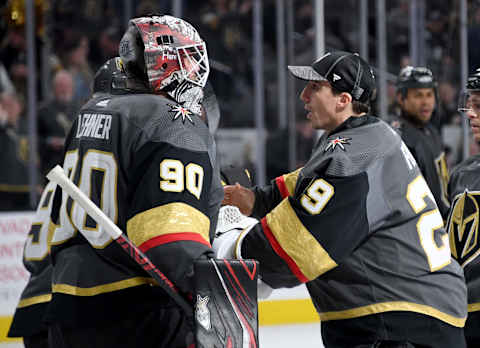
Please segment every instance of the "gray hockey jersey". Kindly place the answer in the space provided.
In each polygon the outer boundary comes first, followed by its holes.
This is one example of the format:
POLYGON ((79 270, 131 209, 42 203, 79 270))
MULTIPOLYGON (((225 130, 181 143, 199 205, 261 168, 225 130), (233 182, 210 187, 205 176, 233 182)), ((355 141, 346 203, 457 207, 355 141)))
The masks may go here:
POLYGON ((262 219, 261 223, 245 236, 241 251, 243 257, 259 259, 262 279, 274 288, 294 286, 305 282, 322 321, 346 319, 390 311, 409 311, 433 317, 457 327, 463 327, 466 319, 466 289, 461 268, 451 257, 447 234, 433 196, 412 155, 397 133, 383 121, 371 116, 350 117, 334 131, 322 137, 306 165, 295 172, 278 178, 265 188, 255 188, 254 216, 262 219))
MULTIPOLYGON (((170 99, 158 95, 137 94, 95 98, 82 108, 67 138, 64 170, 83 192, 88 195, 185 295, 193 290, 193 261, 214 255, 210 244, 213 239, 218 211, 223 195, 213 138, 201 118, 170 99)), ((92 324, 92 320, 107 320, 128 316, 129 310, 140 310, 139 306, 168 305, 169 298, 155 283, 105 232, 68 196, 59 189, 55 197, 52 218, 58 224, 52 240, 52 258, 54 266, 52 288, 53 294, 48 319, 70 325, 92 324), (92 312, 99 314, 92 318, 92 312)))
POLYGON ((480 260, 479 256, 480 252, 479 228, 480 210, 480 155, 476 155, 471 157, 458 165, 452 172, 448 188, 449 195, 452 205, 447 224, 452 254, 464 269, 465 277, 467 283, 468 293, 468 312, 480 311, 480 260))

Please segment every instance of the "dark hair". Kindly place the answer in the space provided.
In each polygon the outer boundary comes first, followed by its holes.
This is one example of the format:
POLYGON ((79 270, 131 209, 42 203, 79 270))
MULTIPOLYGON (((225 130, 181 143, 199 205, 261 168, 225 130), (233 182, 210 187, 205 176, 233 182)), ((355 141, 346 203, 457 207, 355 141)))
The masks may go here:
MULTIPOLYGON (((368 103, 357 101, 352 98, 352 109, 355 114, 368 113, 369 113, 370 109, 370 105, 368 101, 368 103)), ((343 93, 335 88, 330 84, 332 92, 332 94, 336 96, 342 93, 343 93)), ((347 93, 349 92, 344 92, 347 93)))

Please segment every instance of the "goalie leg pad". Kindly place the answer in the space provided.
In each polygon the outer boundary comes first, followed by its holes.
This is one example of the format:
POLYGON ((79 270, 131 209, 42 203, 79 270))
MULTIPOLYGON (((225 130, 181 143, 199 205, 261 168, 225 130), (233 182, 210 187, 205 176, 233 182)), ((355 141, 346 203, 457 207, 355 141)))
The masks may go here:
POLYGON ((258 262, 254 260, 241 260, 212 259, 195 262, 195 325, 197 348, 258 348, 258 307, 257 296, 258 262))

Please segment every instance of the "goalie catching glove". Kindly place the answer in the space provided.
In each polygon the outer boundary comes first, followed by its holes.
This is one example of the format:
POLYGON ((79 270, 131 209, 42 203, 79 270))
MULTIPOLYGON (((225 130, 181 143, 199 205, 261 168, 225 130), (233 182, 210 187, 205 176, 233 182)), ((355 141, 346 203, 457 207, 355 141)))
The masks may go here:
MULTIPOLYGON (((258 224, 258 220, 241 214, 238 208, 233 206, 222 206, 219 212, 219 216, 216 233, 216 237, 213 242, 212 247, 215 252, 216 258, 223 259, 243 259, 241 252, 241 247, 243 239, 254 226, 258 224)), ((266 299, 271 293, 273 289, 259 278, 258 281, 258 299, 266 299)))

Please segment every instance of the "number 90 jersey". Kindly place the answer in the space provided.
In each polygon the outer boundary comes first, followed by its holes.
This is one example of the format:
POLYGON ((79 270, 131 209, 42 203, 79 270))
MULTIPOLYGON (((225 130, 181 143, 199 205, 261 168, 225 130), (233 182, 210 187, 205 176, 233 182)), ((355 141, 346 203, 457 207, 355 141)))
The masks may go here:
POLYGON ((292 286, 305 282, 322 321, 347 319, 391 311, 408 311, 431 316, 457 327, 463 327, 466 319, 466 289, 461 268, 450 256, 448 237, 443 227, 443 221, 433 197, 412 155, 400 138, 386 123, 372 116, 351 117, 332 133, 321 137, 310 159, 302 169, 274 180, 267 188, 255 188, 254 216, 261 218, 261 223, 244 238, 241 251, 244 258, 256 258, 260 262, 262 279, 272 287, 292 286))
MULTIPOLYGON (((118 96, 105 96, 90 100, 81 110, 67 138, 63 169, 76 185, 95 202, 181 291, 190 293, 192 284, 192 269, 194 260, 213 254, 210 244, 214 235, 217 214, 223 195, 218 168, 216 164, 214 141, 202 119, 173 101, 158 95, 134 94, 118 96)), ((64 192, 57 190, 51 219, 58 224, 51 242, 54 268, 52 289, 53 297, 50 316, 55 320, 70 320, 71 313, 77 313, 77 321, 100 308, 118 318, 118 298, 122 296, 130 297, 123 302, 137 307, 139 296, 147 304, 150 293, 152 304, 159 305, 166 296, 159 288, 150 286, 154 281, 135 264, 86 212, 64 192)), ((121 313, 128 313, 123 306, 121 313)))

